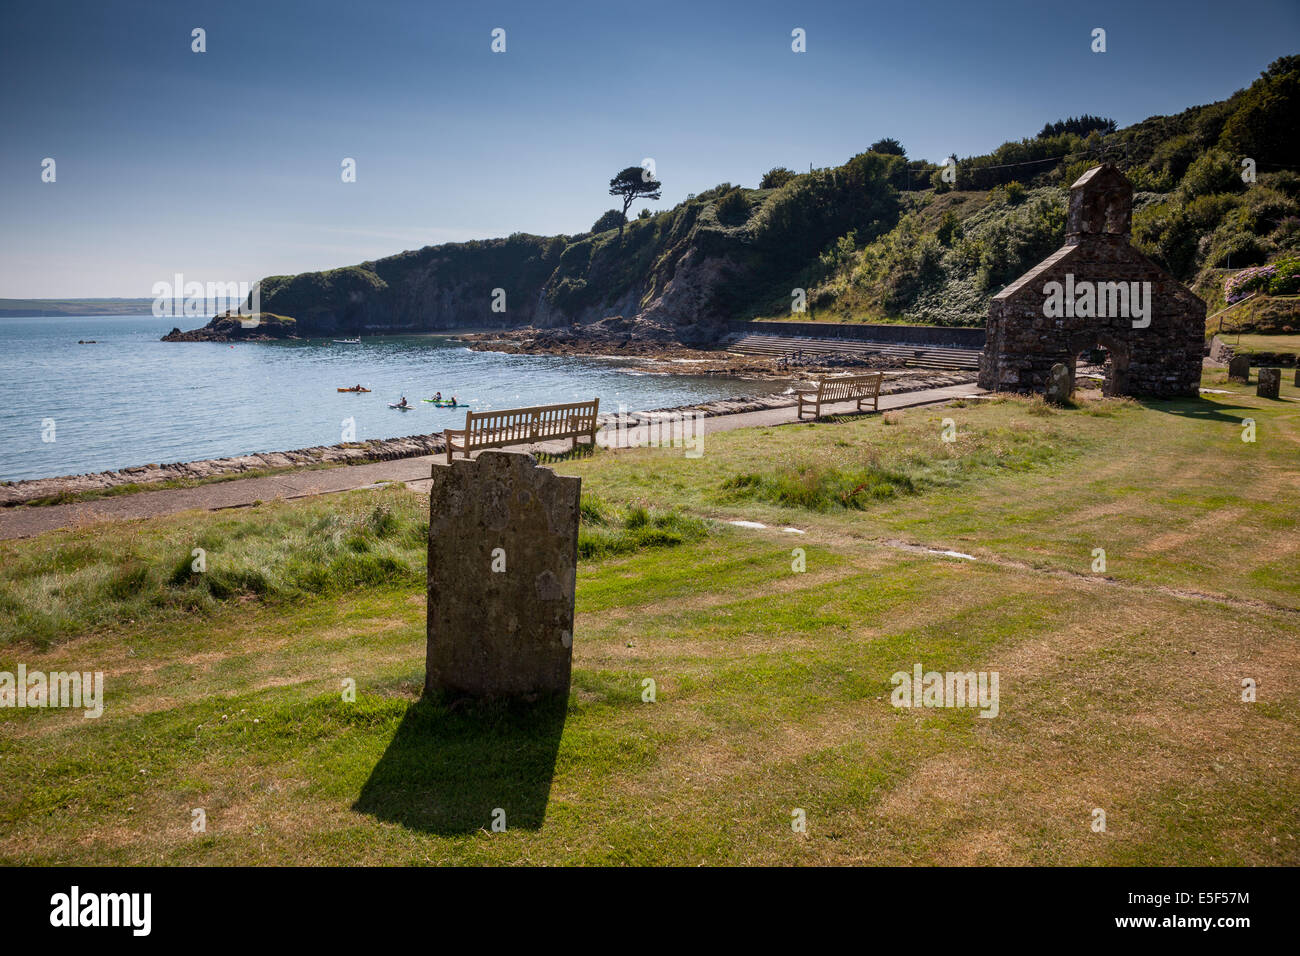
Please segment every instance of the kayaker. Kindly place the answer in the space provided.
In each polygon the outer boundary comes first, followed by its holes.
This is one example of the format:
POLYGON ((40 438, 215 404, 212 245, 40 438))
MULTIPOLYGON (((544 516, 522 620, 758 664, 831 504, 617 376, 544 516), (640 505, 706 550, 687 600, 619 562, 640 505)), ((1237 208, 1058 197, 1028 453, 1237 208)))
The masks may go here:
POLYGON ((402 396, 399 403, 399 407, 407 407, 408 403, 406 397, 402 396))
POLYGON ((438 391, 433 398, 433 402, 438 402, 442 400, 442 396, 440 391, 438 391))
POLYGON ((353 391, 360 392, 362 387, 358 384, 354 386, 353 391))
POLYGON ((458 401, 456 396, 452 395, 450 399, 450 404, 453 408, 458 405, 458 401))

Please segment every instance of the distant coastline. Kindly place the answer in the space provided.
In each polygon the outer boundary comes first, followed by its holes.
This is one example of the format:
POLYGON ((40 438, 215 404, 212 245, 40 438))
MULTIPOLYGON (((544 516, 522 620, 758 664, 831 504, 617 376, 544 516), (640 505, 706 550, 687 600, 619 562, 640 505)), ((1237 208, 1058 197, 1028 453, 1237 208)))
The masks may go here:
POLYGON ((74 299, 24 299, 0 298, 0 318, 31 317, 85 317, 126 315, 137 316, 151 314, 154 302, 152 298, 96 298, 74 299))

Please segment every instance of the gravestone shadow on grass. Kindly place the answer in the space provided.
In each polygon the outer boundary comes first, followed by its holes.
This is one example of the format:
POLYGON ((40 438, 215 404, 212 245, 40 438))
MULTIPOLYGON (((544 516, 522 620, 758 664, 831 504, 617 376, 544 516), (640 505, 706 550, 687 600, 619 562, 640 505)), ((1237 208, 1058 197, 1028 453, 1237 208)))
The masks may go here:
POLYGON ((559 452, 538 451, 533 454, 539 465, 553 464, 588 459, 594 457, 595 447, 588 443, 580 443, 576 448, 559 452))
POLYGON ((1198 398, 1166 399, 1139 398, 1135 400, 1143 407, 1166 414, 1200 420, 1224 422, 1236 426, 1240 426, 1242 415, 1231 414, 1232 410, 1238 410, 1249 413, 1258 410, 1248 406, 1211 401, 1203 397, 1198 398))
POLYGON ((496 808, 504 810, 506 828, 536 830, 544 823, 558 749, 567 710, 566 695, 547 694, 534 702, 451 700, 429 693, 409 707, 390 743, 366 782, 351 809, 416 830, 446 836, 491 829, 496 808))

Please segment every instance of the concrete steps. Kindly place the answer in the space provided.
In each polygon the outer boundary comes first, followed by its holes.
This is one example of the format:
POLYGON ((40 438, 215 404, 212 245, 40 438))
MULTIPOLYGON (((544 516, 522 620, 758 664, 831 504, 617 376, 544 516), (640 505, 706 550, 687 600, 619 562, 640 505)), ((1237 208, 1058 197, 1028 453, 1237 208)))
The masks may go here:
POLYGON ((980 351, 961 348, 881 343, 861 340, 756 334, 744 334, 726 345, 727 350, 744 354, 781 358, 788 358, 799 352, 811 355, 882 356, 897 360, 902 364, 910 367, 962 370, 978 370, 980 351))

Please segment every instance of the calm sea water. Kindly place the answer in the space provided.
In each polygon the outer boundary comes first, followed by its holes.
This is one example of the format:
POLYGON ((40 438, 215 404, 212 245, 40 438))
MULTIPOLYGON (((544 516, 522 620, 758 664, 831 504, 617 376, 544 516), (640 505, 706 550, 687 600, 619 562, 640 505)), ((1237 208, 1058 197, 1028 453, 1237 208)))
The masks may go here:
POLYGON ((759 383, 707 377, 647 374, 626 360, 511 355, 471 351, 445 338, 426 336, 368 337, 359 345, 334 345, 328 339, 275 343, 163 343, 157 340, 177 323, 172 318, 126 317, 0 318, 0 387, 7 399, 0 407, 0 480, 16 480, 340 443, 344 419, 353 418, 357 440, 428 433, 462 425, 466 409, 440 409, 418 402, 440 390, 480 410, 600 398, 602 411, 649 409, 767 390, 759 383), (339 394, 335 388, 360 383, 374 389, 370 394, 339 394), (386 407, 404 394, 417 407, 407 412, 386 407), (78 339, 96 339, 97 345, 78 345, 78 339), (53 421, 53 441, 47 441, 49 420, 53 421))

